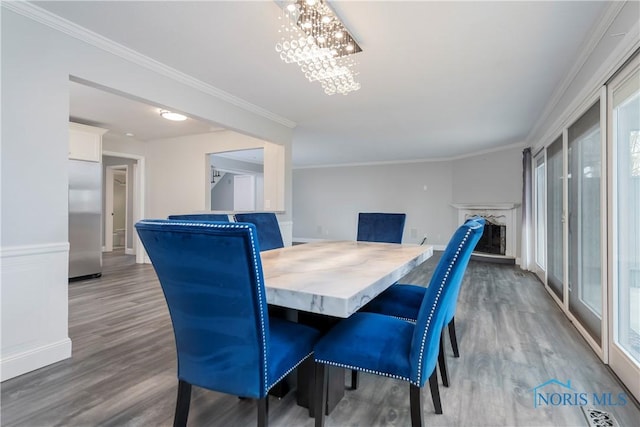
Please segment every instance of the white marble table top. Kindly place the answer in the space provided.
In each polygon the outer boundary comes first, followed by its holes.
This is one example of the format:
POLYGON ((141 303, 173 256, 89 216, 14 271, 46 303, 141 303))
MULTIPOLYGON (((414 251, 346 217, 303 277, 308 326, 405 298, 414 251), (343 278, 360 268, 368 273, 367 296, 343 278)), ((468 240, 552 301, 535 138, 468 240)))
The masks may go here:
POLYGON ((272 250, 261 253, 263 271, 268 303, 289 308, 344 318, 348 317, 368 302, 417 266, 432 256, 433 248, 428 245, 422 246, 349 241, 321 241, 272 250))

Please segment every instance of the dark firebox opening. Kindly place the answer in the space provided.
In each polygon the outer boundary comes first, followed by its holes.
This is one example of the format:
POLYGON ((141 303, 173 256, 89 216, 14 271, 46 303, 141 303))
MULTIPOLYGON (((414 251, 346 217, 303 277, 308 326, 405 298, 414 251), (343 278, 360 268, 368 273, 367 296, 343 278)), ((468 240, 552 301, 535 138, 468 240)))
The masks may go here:
POLYGON ((486 222, 483 233, 475 249, 476 252, 480 252, 501 255, 505 255, 506 251, 506 226, 495 224, 486 219, 486 222))

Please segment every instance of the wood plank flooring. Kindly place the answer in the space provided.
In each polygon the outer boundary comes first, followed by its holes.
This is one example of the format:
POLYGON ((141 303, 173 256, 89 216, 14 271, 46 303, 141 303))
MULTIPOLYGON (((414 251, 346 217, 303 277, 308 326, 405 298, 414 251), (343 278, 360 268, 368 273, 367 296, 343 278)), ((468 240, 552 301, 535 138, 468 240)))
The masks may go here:
MULTIPOLYGON (((168 426, 172 424, 177 386, 173 332, 161 289, 151 265, 134 265, 133 257, 116 254, 105 257, 104 277, 69 284, 69 323, 73 349, 73 358, 1 383, 1 426, 168 426)), ((620 393, 624 391, 617 380, 599 360, 551 299, 534 276, 513 266, 471 261, 461 291, 456 318, 461 357, 455 360, 447 343, 446 348, 452 385, 448 389, 440 386, 444 415, 435 415, 427 388, 424 401, 425 422, 430 426, 587 426, 585 419, 579 407, 556 407, 534 408, 532 388, 552 378, 571 381, 574 386, 587 391, 620 393)), ((408 385, 403 382, 362 373, 359 390, 349 391, 326 421, 326 426, 410 426, 408 385)), ((189 426, 256 426, 255 402, 193 387, 189 426)), ((306 409, 296 406, 294 393, 290 393, 282 399, 270 398, 270 426, 313 426, 306 409)), ((640 425, 640 410, 630 402, 623 406, 601 408, 613 414, 622 427, 640 425)), ((404 278, 403 282, 426 285, 437 260, 436 256, 404 278)))

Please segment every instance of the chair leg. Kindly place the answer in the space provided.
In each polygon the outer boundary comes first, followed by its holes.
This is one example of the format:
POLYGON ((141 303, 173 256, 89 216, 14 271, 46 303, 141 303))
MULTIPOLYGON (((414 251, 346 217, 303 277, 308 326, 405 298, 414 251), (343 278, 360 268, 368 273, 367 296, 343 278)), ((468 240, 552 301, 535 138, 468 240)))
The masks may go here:
POLYGON ((422 388, 418 387, 413 384, 410 384, 410 403, 411 423, 412 427, 420 427, 424 426, 423 398, 422 397, 422 388))
POLYGON ((451 322, 448 325, 448 327, 450 339, 451 344, 454 355, 456 358, 460 357, 457 340, 455 326, 455 318, 452 318, 451 322))
POLYGON ((327 368, 324 364, 316 362, 315 365, 315 390, 314 405, 315 427, 324 427, 325 414, 327 405, 328 371, 327 368))
POLYGON ((441 403, 439 392, 437 374, 437 369, 434 368, 433 372, 429 378, 429 382, 434 408, 436 414, 443 414, 441 403))
POLYGON ((352 390, 356 390, 358 388, 359 382, 359 372, 356 370, 352 370, 351 373, 351 388, 352 390))
POLYGON ((187 423, 188 416, 190 404, 191 391, 192 385, 182 380, 179 379, 177 400, 175 413, 174 420, 174 427, 185 427, 187 423))
POLYGON ((448 387, 449 385, 449 378, 448 374, 446 358, 444 352, 444 329, 441 334, 439 345, 438 363, 440 370, 441 375, 443 384, 443 386, 448 387))
POLYGON ((258 427, 268 427, 268 395, 258 400, 257 399, 258 419, 258 427))

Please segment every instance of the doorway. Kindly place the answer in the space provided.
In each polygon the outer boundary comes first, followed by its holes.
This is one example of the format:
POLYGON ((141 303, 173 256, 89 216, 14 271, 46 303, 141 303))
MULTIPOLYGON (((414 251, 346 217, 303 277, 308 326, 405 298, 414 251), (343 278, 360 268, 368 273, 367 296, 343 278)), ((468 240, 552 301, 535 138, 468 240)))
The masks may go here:
POLYGON ((640 226, 638 220, 640 216, 640 56, 636 56, 607 86, 607 94, 609 189, 610 196, 608 215, 611 219, 608 223, 608 281, 611 285, 608 290, 609 324, 609 362, 612 369, 630 390, 636 399, 640 399, 640 309, 640 226))
POLYGON ((115 249, 126 249, 128 238, 128 228, 129 209, 128 196, 129 194, 128 165, 105 166, 105 205, 104 228, 104 252, 111 252, 115 249))
POLYGON ((144 252, 135 232, 134 226, 136 222, 141 219, 144 196, 143 191, 144 158, 128 154, 103 151, 102 159, 104 172, 103 179, 103 252, 111 252, 116 248, 120 247, 126 255, 135 255, 137 263, 143 263, 144 252), (127 198, 123 201, 117 198, 122 196, 122 192, 127 198))

